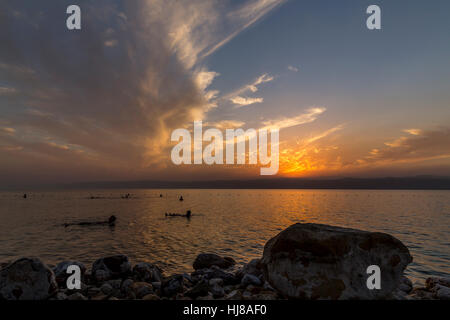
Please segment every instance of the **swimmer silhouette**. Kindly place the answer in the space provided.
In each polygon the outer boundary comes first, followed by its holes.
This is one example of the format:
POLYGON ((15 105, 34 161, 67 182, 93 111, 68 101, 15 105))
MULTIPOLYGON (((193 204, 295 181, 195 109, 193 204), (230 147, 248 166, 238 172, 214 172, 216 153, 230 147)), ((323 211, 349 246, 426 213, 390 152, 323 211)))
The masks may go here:
POLYGON ((25 200, 27 198, 27 194, 24 194, 23 197, 25 200))
POLYGON ((182 196, 180 196, 179 201, 183 201, 184 200, 182 196))
POLYGON ((192 210, 187 210, 186 214, 170 213, 165 213, 165 216, 168 217, 184 217, 190 219, 192 214, 191 211, 192 210))
POLYGON ((68 223, 65 223, 64 226, 66 227, 74 225, 84 226, 101 225, 115 226, 115 221, 118 219, 113 215, 109 217, 110 218, 106 221, 90 222, 68 223))

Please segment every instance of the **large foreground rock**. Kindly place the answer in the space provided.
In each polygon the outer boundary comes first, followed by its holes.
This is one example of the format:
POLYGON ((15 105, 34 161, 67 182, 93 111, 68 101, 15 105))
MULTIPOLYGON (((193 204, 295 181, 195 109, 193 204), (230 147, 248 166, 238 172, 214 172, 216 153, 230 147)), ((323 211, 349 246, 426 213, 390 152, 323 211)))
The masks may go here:
POLYGON ((46 299, 56 292, 58 288, 53 271, 46 265, 37 258, 22 258, 3 268, 0 272, 0 299, 13 300, 42 300, 46 299))
POLYGON ((397 239, 387 234, 368 232, 364 231, 317 224, 299 224, 291 226, 267 242, 265 246, 261 263, 266 280, 277 290, 286 297, 290 298, 311 299, 378 299, 389 298, 394 290, 398 287, 405 268, 412 260, 409 250, 397 239), (381 289, 369 290, 366 283, 369 276, 366 272, 369 265, 376 265, 380 267, 381 273, 381 289))

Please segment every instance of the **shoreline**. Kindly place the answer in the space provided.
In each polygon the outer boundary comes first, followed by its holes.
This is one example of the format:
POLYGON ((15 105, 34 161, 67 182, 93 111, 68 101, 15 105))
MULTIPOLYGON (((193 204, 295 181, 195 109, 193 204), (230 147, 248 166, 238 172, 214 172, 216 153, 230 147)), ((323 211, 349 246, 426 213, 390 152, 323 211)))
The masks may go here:
MULTIPOLYGON (((288 300, 289 298, 282 295, 265 280, 258 268, 259 259, 254 259, 238 269, 235 264, 227 268, 221 268, 215 265, 197 270, 165 275, 159 267, 149 262, 140 262, 131 266, 130 273, 102 280, 95 279, 92 273, 92 268, 88 269, 82 263, 75 261, 62 261, 55 266, 47 265, 38 258, 22 258, 10 263, 0 263, 0 272, 15 263, 26 260, 34 260, 33 263, 42 263, 42 267, 52 271, 57 285, 57 290, 41 300, 135 300, 190 300, 194 301, 211 300, 288 300), (66 283, 70 275, 65 273, 69 265, 78 265, 82 271, 82 280, 80 289, 68 289, 66 283), (187 289, 179 293, 177 287, 183 287, 187 289), (202 278, 210 278, 205 282, 202 278)), ((429 277, 420 285, 417 280, 414 284, 408 277, 402 276, 400 284, 387 300, 448 300, 450 296, 440 297, 436 296, 436 286, 446 287, 450 292, 450 278, 429 277)), ((121 257, 128 262, 127 256, 116 255, 98 259, 94 264, 101 260, 116 257, 121 257)))
POLYGON ((194 271, 167 275, 157 266, 148 262, 137 262, 133 265, 126 255, 118 255, 99 258, 89 268, 79 261, 62 261, 52 268, 37 258, 22 258, 10 263, 0 264, 0 299, 13 300, 210 300, 280 300, 291 299, 314 300, 318 299, 333 300, 450 300, 450 278, 428 277, 423 285, 414 285, 404 274, 404 270, 413 259, 401 241, 387 234, 316 224, 302 224, 298 223, 282 231, 266 243, 262 257, 248 262, 239 268, 233 258, 207 253, 200 253, 192 264, 194 271), (364 268, 379 270, 380 278, 374 281, 376 273, 371 274, 364 268))

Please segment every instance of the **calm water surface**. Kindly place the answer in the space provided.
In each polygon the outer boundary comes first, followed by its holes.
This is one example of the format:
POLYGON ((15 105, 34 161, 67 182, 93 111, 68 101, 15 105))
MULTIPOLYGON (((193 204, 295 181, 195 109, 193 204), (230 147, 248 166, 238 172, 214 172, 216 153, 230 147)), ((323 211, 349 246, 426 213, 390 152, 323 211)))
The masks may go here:
POLYGON ((159 264, 168 273, 190 271, 195 256, 202 252, 211 252, 231 256, 241 263, 260 257, 265 243, 283 229, 297 222, 314 222, 390 233, 405 243, 414 257, 414 262, 408 267, 407 274, 414 280, 422 280, 430 275, 450 276, 450 191, 386 191, 312 190, 105 190, 86 191, 39 192, 29 193, 28 199, 23 199, 21 194, 5 192, 0 193, 0 261, 8 261, 24 256, 38 256, 48 263, 52 264, 68 259, 74 259, 89 264, 99 257, 119 253, 127 254, 133 262, 147 261, 159 264), (66 222, 105 220, 113 213, 118 217, 118 223, 114 228, 99 226, 84 227, 76 226, 65 228, 61 225, 66 222), (164 212, 184 212, 191 208, 193 215, 191 219, 165 217, 164 212), (132 199, 122 199, 121 194, 132 193, 132 199), (183 195, 185 202, 178 201, 179 195, 183 195), (91 195, 100 199, 88 199, 91 195))

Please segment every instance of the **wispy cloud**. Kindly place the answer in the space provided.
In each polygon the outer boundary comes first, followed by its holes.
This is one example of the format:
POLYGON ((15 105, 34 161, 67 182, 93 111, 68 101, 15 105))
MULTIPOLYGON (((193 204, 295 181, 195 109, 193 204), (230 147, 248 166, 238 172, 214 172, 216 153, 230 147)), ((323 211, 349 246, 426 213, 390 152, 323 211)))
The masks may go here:
POLYGON ((303 113, 293 117, 285 117, 273 120, 264 121, 263 124, 264 129, 276 128, 281 129, 288 128, 303 124, 310 123, 316 120, 318 117, 320 115, 326 111, 326 108, 322 107, 314 107, 307 110, 303 113))
POLYGON ((239 96, 237 96, 232 98, 231 97, 230 101, 239 106, 245 106, 257 103, 261 103, 264 101, 263 98, 247 98, 239 96))
POLYGON ((369 155, 357 162, 363 165, 368 164, 372 165, 375 164, 381 165, 397 163, 409 163, 437 159, 443 159, 450 158, 450 128, 443 127, 435 130, 421 130, 418 135, 416 129, 408 136, 403 136, 391 141, 385 143, 384 147, 372 149, 369 155))
POLYGON ((298 72, 299 70, 299 68, 295 67, 290 65, 289 67, 288 65, 288 70, 294 72, 298 72))
POLYGON ((13 134, 17 131, 13 128, 7 127, 2 127, 1 129, 0 127, 0 131, 7 134, 13 134))
POLYGON ((274 77, 266 73, 258 77, 252 82, 243 86, 236 90, 226 95, 222 98, 230 101, 239 107, 250 105, 256 103, 261 103, 264 101, 263 98, 257 97, 243 97, 242 95, 249 92, 255 93, 259 90, 259 86, 262 84, 273 81, 274 77))
POLYGON ((222 130, 229 129, 239 128, 245 125, 245 122, 236 120, 220 120, 222 121, 214 122, 208 122, 204 124, 205 126, 217 128, 222 130))
POLYGON ((114 47, 118 45, 118 41, 115 39, 110 39, 112 40, 107 40, 104 42, 104 46, 107 47, 114 47))
POLYGON ((0 96, 3 95, 8 95, 17 93, 17 90, 15 88, 7 87, 0 87, 0 96))
POLYGON ((422 130, 418 129, 406 129, 404 130, 403 131, 403 132, 408 133, 412 135, 420 135, 422 134, 422 130))
POLYGON ((230 41, 240 33, 251 26, 256 22, 262 18, 268 13, 278 6, 285 2, 287 0, 251 0, 253 1, 244 2, 239 8, 234 11, 229 13, 227 16, 232 24, 238 26, 237 28, 223 39, 211 47, 203 53, 202 58, 206 57, 210 55, 226 44, 230 41))
POLYGON ((334 133, 343 129, 344 127, 344 125, 342 124, 327 130, 324 132, 320 133, 320 134, 308 139, 307 142, 308 143, 312 143, 324 138, 334 133))

